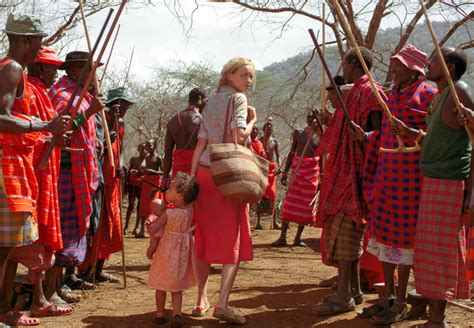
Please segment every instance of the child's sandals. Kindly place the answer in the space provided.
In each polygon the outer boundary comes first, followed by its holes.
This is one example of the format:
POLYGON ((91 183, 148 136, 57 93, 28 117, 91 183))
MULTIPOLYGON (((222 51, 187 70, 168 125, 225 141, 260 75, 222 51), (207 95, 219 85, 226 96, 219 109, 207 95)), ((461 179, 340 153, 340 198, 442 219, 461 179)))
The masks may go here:
POLYGON ((195 306, 192 311, 192 314, 190 314, 194 317, 204 317, 205 315, 209 310, 210 306, 208 302, 207 301, 205 307, 203 307, 195 306))

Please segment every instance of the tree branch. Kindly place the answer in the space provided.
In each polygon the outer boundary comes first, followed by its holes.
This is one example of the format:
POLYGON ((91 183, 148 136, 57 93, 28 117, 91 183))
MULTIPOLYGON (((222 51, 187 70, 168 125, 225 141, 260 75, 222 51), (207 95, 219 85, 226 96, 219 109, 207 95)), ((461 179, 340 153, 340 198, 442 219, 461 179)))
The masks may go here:
POLYGON ((378 31, 380 27, 381 21, 387 8, 388 0, 379 0, 374 10, 365 39, 364 43, 366 48, 372 49, 375 42, 376 36, 378 31))

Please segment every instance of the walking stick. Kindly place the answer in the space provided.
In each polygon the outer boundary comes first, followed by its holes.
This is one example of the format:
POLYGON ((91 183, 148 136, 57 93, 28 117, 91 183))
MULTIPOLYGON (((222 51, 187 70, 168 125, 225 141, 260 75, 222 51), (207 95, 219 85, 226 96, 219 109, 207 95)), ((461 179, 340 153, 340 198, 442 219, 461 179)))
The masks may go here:
POLYGON ((163 188, 156 184, 146 179, 142 178, 141 181, 152 186, 157 189, 161 192, 163 192, 163 193, 167 191, 167 189, 165 188, 163 188))
MULTIPOLYGON (((125 290, 127 286, 126 279, 126 273, 125 256, 125 252, 123 232, 123 226, 122 199, 123 189, 122 180, 119 176, 119 202, 120 224, 120 229, 122 237, 122 264, 124 284, 124 288, 125 290)), ((119 122, 119 113, 117 113, 115 118, 116 124, 115 132, 116 132, 118 162, 120 167, 120 159, 121 147, 119 135, 119 131, 120 127, 119 122)))
MULTIPOLYGON (((352 45, 366 75, 370 84, 374 94, 379 104, 383 109, 389 121, 393 124, 393 117, 386 103, 382 98, 379 93, 376 87, 369 70, 366 64, 355 39, 347 22, 338 1, 334 0, 330 0, 334 8, 339 21, 340 21, 344 31, 351 41, 352 45)), ((416 140, 414 147, 406 147, 403 142, 399 134, 395 134, 398 144, 398 148, 392 149, 380 148, 380 152, 393 153, 403 153, 418 152, 421 148, 416 140)))
MULTIPOLYGON (((444 75, 447 81, 454 101, 457 109, 459 113, 463 114, 460 101, 453 81, 451 77, 444 58, 442 54, 441 49, 439 45, 432 25, 429 19, 425 5, 423 1, 420 1, 425 17, 427 25, 431 35, 433 44, 434 44, 436 53, 440 61, 444 75)), ((465 124, 465 129, 468 135, 471 142, 474 142, 473 135, 471 129, 465 124)))
POLYGON ((352 120, 349 115, 348 111, 346 107, 340 91, 334 80, 334 79, 330 71, 326 61, 323 55, 316 37, 313 30, 309 29, 309 33, 312 39, 316 49, 319 56, 324 69, 326 73, 329 78, 332 87, 336 93, 337 98, 340 106, 347 121, 347 123, 352 130, 354 130, 354 128, 351 124, 352 120))
MULTIPOLYGON (((111 167, 110 169, 114 170, 115 168, 111 143, 109 131, 107 124, 103 124, 104 128, 104 134, 108 152, 108 155, 110 159, 110 163, 111 167)), ((82 19, 84 30, 89 51, 92 49, 88 26, 87 25, 86 18, 83 7, 82 0, 78 0, 82 19)), ((94 86, 95 94, 101 94, 100 85, 98 80, 97 75, 94 70, 93 76, 94 82, 94 86)), ((106 117, 103 109, 99 112, 103 122, 106 122, 106 117)), ((118 20, 117 15, 118 17, 121 13, 119 10, 114 20, 114 24, 118 20)), ((113 23, 110 32, 109 30, 109 35, 113 30, 115 26, 113 23)), ((106 38, 105 42, 108 43, 108 38, 106 38)), ((100 58, 96 61, 100 62, 100 58)))
POLYGON ((106 75, 107 69, 111 59, 115 45, 121 26, 120 24, 119 24, 113 41, 109 55, 103 70, 102 76, 99 82, 99 83, 101 86, 106 75))
MULTIPOLYGON (((66 106, 58 115, 68 115, 74 103, 75 103, 79 108, 85 93, 90 85, 90 80, 88 84, 86 78, 88 76, 87 71, 93 61, 93 57, 97 49, 101 39, 104 33, 109 21, 114 10, 110 9, 106 19, 102 27, 98 37, 92 51, 90 51, 87 61, 81 72, 75 87, 68 102, 66 106), (75 102, 75 99, 82 88, 81 95, 78 102, 75 102), (86 80, 86 83, 83 82, 86 80)), ((54 148, 54 145, 58 137, 57 135, 54 135, 48 148, 41 160, 39 167, 40 170, 44 170, 54 148)), ((92 74, 92 70, 91 72, 88 74, 92 74)), ((73 118, 71 115, 71 121, 73 118)))
MULTIPOLYGON (((123 0, 113 21, 97 59, 94 64, 93 68, 89 77, 88 81, 94 79, 94 86, 96 93, 100 93, 99 84, 95 72, 105 51, 106 48, 126 4, 128 0, 123 0)), ((112 170, 115 170, 114 158, 112 150, 112 146, 107 121, 104 110, 101 110, 100 114, 103 122, 105 139, 108 149, 109 162, 112 170)), ((92 273, 93 277, 93 284, 95 284, 95 278, 97 259, 100 240, 101 227, 102 225, 99 218, 99 223, 96 249, 92 273)), ((89 49, 90 49, 90 39, 82 3, 82 0, 79 0, 80 7, 84 28, 89 49)), ((126 272, 124 252, 124 246, 122 226, 122 222, 120 222, 120 229, 122 236, 122 263, 124 275, 124 288, 126 288, 126 272)), ((121 192, 119 192, 120 198, 121 196, 121 192)), ((121 198, 119 204, 121 205, 121 198)), ((119 208, 121 214, 121 208, 120 209, 119 208)))

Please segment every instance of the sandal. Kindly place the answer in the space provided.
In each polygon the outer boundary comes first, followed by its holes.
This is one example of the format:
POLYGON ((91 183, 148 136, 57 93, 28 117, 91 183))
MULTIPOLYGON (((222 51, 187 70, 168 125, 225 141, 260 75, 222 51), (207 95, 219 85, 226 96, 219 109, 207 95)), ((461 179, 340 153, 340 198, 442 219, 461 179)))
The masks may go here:
POLYGON ((57 306, 69 306, 69 303, 62 299, 59 295, 55 294, 47 301, 50 303, 57 306))
POLYGON ((245 324, 247 320, 246 321, 245 317, 235 313, 234 309, 230 307, 226 308, 226 309, 218 307, 214 307, 213 317, 214 317, 232 324, 241 325, 245 324))
POLYGON ((323 280, 319 282, 319 287, 327 288, 328 287, 332 287, 334 282, 337 282, 338 278, 338 276, 337 275, 330 278, 323 280))
POLYGON ((386 308, 387 307, 379 303, 376 303, 368 307, 365 307, 363 308, 361 313, 357 313, 360 318, 371 318, 375 315, 385 310, 386 308))
POLYGON ((196 306, 193 308, 191 316, 194 317, 204 317, 207 312, 209 311, 210 307, 209 303, 207 301, 205 307, 202 307, 196 306))
POLYGON ((286 240, 283 240, 279 238, 275 241, 271 243, 271 247, 286 247, 287 245, 287 244, 286 240))
POLYGON ((408 308, 406 304, 405 305, 402 311, 403 312, 398 313, 393 310, 392 308, 387 308, 384 310, 372 316, 371 321, 376 325, 386 326, 406 320, 408 317, 408 308))
POLYGON ((96 275, 96 281, 101 282, 110 282, 114 283, 119 282, 119 278, 111 274, 106 273, 102 272, 98 275, 96 275))
POLYGON ((177 314, 172 317, 172 318, 170 326, 172 328, 181 328, 183 325, 183 320, 182 315, 178 314, 177 314))
POLYGON ((60 295, 59 295, 62 299, 68 303, 73 303, 80 302, 82 296, 79 294, 74 293, 69 287, 65 286, 62 286, 60 290, 60 295))
POLYGON ((5 318, 5 324, 12 326, 35 326, 40 324, 41 323, 39 319, 30 317, 20 312, 16 311, 11 311, 6 313, 5 318))
POLYGON ((422 324, 414 326, 417 328, 435 328, 440 327, 442 328, 449 327, 449 326, 446 321, 446 320, 439 322, 428 319, 428 321, 422 324))
POLYGON ((152 323, 159 325, 164 325, 167 321, 166 317, 164 316, 160 317, 155 317, 152 321, 152 323))
POLYGON ((66 283, 71 289, 76 290, 89 290, 94 288, 94 286, 93 284, 79 278, 75 275, 71 275, 66 279, 66 283))
POLYGON ((68 306, 57 306, 53 304, 51 304, 48 306, 36 308, 32 307, 30 311, 31 316, 34 317, 43 317, 64 316, 70 315, 72 314, 74 310, 72 307, 68 306))
POLYGON ((317 307, 316 312, 317 315, 320 316, 332 315, 342 313, 353 311, 355 310, 355 303, 353 297, 347 302, 343 302, 339 300, 333 296, 331 297, 324 298, 322 303, 317 307))

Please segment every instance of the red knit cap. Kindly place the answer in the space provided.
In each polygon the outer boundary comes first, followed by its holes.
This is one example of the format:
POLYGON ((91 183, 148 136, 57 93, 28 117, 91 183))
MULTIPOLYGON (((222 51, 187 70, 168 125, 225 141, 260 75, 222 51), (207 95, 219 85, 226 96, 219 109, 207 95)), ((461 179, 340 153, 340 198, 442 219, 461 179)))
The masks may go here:
POLYGON ((63 62, 58 57, 54 49, 44 46, 42 46, 39 52, 36 62, 39 63, 50 64, 56 66, 60 66, 63 62))

